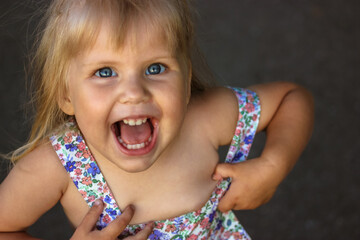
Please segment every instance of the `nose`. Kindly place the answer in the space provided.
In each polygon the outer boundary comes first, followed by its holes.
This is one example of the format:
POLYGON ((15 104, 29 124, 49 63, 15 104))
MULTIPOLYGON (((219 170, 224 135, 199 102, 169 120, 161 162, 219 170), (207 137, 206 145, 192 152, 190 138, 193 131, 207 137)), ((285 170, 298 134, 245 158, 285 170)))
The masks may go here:
POLYGON ((125 77, 124 77, 119 81, 121 81, 120 88, 120 92, 119 101, 123 104, 136 104, 143 103, 149 101, 150 97, 150 94, 146 86, 145 80, 140 76, 133 75, 125 77))

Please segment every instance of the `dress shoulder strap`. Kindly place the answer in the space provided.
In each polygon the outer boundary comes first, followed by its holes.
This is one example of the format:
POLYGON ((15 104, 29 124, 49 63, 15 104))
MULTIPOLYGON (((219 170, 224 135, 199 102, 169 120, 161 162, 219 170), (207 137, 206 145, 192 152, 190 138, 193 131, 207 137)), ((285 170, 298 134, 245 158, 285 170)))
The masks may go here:
POLYGON ((101 199, 104 203, 104 209, 96 225, 100 229, 105 227, 121 213, 119 208, 104 177, 101 172, 99 167, 89 149, 79 129, 78 128, 75 120, 68 121, 63 128, 49 138, 61 162, 80 193, 90 208, 96 199, 101 199))
POLYGON ((247 159, 254 138, 259 121, 261 109, 260 106, 260 101, 258 95, 254 92, 250 90, 241 88, 238 88, 228 87, 233 90, 238 100, 239 114, 236 129, 228 153, 226 157, 225 162, 230 163, 235 163, 243 161, 247 159))
MULTIPOLYGON (((241 88, 238 88, 228 87, 233 90, 238 100, 239 114, 235 132, 228 151, 225 161, 227 163, 236 163, 244 161, 247 159, 253 140, 255 136, 259 120, 260 114, 260 103, 259 98, 256 93, 250 90, 241 88)), ((232 178, 227 178, 229 179, 225 179, 218 184, 215 191, 218 193, 216 197, 218 201, 222 198, 230 186, 232 178)))

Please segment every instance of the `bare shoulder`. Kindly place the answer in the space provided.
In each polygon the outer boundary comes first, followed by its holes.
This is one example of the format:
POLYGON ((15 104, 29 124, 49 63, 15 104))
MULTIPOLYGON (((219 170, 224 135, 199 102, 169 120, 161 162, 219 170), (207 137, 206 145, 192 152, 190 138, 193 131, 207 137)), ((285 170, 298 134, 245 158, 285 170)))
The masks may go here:
POLYGON ((201 126, 216 147, 223 145, 229 144, 233 136, 235 129, 238 116, 238 102, 234 92, 230 89, 222 87, 215 87, 196 94, 192 98, 188 109, 191 111, 192 118, 196 119, 201 122, 201 126))
POLYGON ((23 173, 31 174, 37 177, 55 179, 61 180, 66 174, 60 161, 54 150, 49 142, 47 142, 42 144, 37 147, 23 158, 18 161, 13 169, 18 169, 23 173))
POLYGON ((31 225, 43 214, 57 203, 68 186, 68 179, 65 171, 50 144, 51 143, 43 143, 17 162, 0 186, 0 222, 6 222, 0 226, 0 231, 19 231, 31 225))

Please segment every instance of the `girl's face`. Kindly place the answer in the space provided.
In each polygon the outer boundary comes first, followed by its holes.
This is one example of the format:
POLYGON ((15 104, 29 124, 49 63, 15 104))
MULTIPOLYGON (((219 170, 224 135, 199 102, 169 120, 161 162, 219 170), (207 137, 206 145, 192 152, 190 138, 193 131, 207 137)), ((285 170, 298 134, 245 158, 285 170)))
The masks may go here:
POLYGON ((79 127, 97 161, 110 161, 127 172, 137 172, 147 170, 156 160, 160 155, 170 149, 171 143, 176 140, 182 124, 190 96, 190 71, 188 65, 170 50, 160 31, 147 31, 141 28, 137 30, 137 37, 135 42, 132 33, 128 36, 120 49, 115 49, 109 39, 110 32, 107 28, 103 27, 94 46, 88 51, 81 53, 71 61, 68 74, 68 91, 67 98, 60 105, 64 112, 70 115, 75 115, 79 127))

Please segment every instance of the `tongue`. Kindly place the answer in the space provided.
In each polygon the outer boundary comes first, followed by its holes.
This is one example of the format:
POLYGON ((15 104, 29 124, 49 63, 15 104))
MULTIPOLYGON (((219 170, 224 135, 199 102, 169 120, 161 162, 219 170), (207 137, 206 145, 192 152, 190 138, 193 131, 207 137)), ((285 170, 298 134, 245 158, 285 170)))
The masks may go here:
POLYGON ((132 126, 125 124, 122 120, 120 123, 121 137, 121 139, 127 144, 140 144, 147 141, 150 138, 151 134, 151 128, 149 122, 147 122, 141 125, 132 126))

